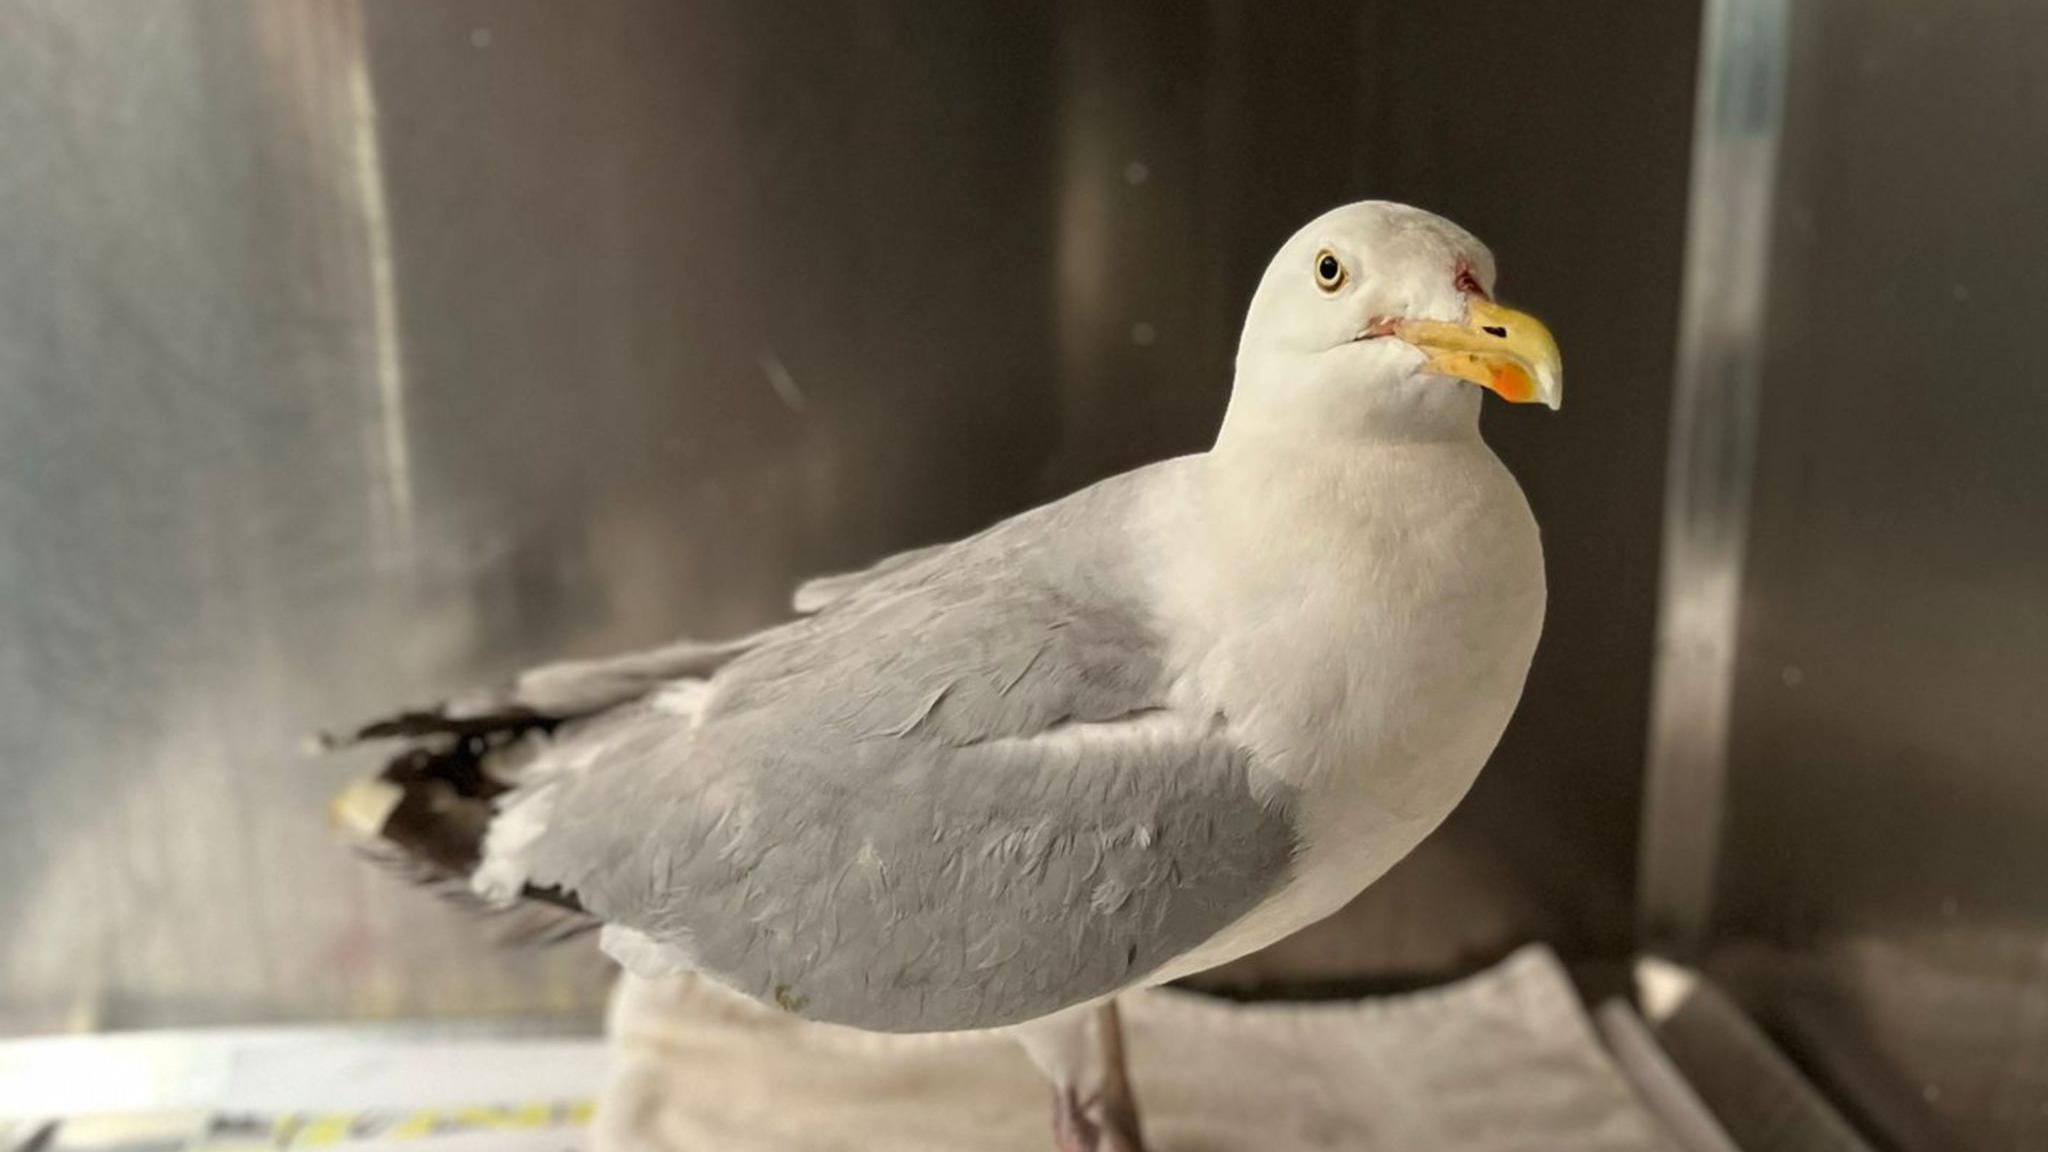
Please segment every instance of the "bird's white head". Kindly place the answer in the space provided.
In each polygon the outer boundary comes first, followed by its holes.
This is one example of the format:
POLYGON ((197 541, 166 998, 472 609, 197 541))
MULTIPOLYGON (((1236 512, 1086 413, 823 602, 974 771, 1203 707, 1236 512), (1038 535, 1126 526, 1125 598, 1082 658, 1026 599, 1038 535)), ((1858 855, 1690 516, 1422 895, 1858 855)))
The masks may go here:
POLYGON ((1561 403, 1561 362, 1554 339, 1540 321, 1492 301, 1496 264, 1487 248, 1459 226, 1425 211, 1396 203, 1368 201, 1331 210, 1296 233, 1273 258, 1252 301, 1240 341, 1237 376, 1224 435, 1232 430, 1404 437, 1463 433, 1475 428, 1481 387, 1514 402, 1541 402, 1554 409, 1561 403))

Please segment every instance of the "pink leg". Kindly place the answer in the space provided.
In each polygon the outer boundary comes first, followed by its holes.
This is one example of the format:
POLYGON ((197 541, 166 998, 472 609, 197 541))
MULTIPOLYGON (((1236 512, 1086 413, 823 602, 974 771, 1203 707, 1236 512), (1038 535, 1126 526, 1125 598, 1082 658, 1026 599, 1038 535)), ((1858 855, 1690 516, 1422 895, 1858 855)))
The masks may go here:
POLYGON ((1129 1078, 1120 1015, 1113 999, 1093 1010, 1092 1035, 1084 1089, 1062 1074, 1055 1079, 1053 1128, 1057 1152, 1145 1152, 1137 1109, 1129 1078))

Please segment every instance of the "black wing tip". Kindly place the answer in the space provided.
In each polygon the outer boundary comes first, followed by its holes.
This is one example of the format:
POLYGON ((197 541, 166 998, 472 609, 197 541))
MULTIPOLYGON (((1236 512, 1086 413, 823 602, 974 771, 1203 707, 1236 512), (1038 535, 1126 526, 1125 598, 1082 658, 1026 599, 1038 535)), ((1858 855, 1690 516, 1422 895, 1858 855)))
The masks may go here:
POLYGON ((339 736, 325 732, 317 733, 313 739, 322 750, 331 751, 365 743, 394 740, 417 740, 441 737, 461 740, 523 733, 529 731, 551 731, 561 720, 524 705, 506 705, 472 711, 451 709, 447 706, 405 711, 364 724, 351 733, 339 736))
POLYGON ((577 939, 599 930, 603 923, 585 911, 572 895, 555 889, 527 886, 520 899, 508 904, 487 900, 472 888, 466 875, 452 872, 390 840, 358 841, 352 846, 358 857, 413 889, 425 893, 468 916, 493 923, 495 943, 510 947, 550 947, 577 939))
POLYGON ((496 812, 494 801, 512 786, 493 770, 493 756, 535 732, 550 733, 560 722, 523 707, 450 716, 444 708, 402 714, 365 726, 352 736, 321 735, 315 738, 323 749, 334 750, 377 740, 404 741, 377 773, 356 780, 336 796, 331 807, 334 825, 359 854, 413 885, 425 888, 472 913, 486 914, 511 926, 500 938, 503 943, 550 944, 578 937, 600 926, 568 891, 529 885, 515 902, 500 906, 473 893, 469 880, 481 862, 483 842, 496 812))

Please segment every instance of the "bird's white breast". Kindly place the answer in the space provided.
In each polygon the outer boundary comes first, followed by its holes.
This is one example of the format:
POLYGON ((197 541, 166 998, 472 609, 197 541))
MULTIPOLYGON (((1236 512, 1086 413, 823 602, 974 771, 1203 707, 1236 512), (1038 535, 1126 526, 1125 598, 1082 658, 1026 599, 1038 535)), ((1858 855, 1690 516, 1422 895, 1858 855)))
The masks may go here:
POLYGON ((1208 499, 1187 501, 1192 519, 1169 536, 1161 592, 1194 641, 1182 655, 1183 706, 1222 713, 1232 732, 1249 743, 1269 784, 1292 792, 1304 842, 1292 884, 1228 932, 1159 975, 1164 979, 1199 971, 1266 945, 1335 911, 1404 856, 1456 806, 1491 753, 1520 695, 1541 626, 1545 597, 1541 550, 1534 521, 1518 485, 1484 443, 1475 438, 1450 442, 1374 446, 1297 460, 1283 471, 1233 468, 1213 455, 1206 459, 1208 499))

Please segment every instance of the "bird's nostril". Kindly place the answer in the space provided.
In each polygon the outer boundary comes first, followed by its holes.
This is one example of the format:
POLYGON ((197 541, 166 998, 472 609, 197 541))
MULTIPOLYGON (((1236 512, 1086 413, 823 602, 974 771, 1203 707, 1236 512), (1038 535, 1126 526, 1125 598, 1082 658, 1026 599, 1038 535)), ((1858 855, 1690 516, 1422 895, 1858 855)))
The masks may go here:
POLYGON ((1504 338, 1508 335, 1505 327, 1497 326, 1483 326, 1482 331, 1492 336, 1499 338, 1504 338))

